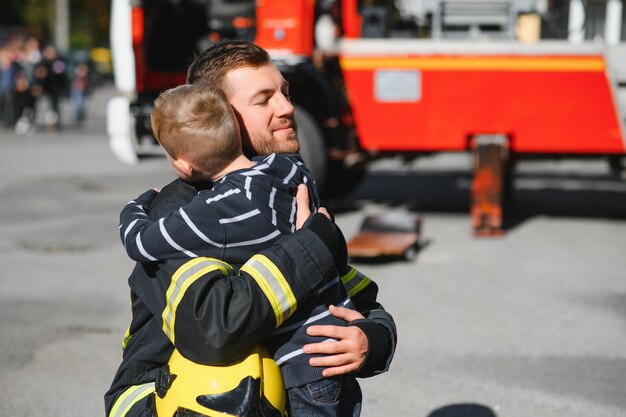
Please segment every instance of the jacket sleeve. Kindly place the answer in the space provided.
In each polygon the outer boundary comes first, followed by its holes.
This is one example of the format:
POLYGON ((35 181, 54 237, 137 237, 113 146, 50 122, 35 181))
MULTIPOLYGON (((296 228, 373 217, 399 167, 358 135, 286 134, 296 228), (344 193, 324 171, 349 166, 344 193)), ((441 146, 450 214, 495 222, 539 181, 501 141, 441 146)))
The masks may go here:
POLYGON ((294 234, 285 236, 268 249, 254 256, 236 273, 228 264, 213 258, 198 258, 176 264, 168 263, 168 268, 161 268, 158 274, 165 274, 162 279, 171 279, 166 296, 166 305, 161 315, 163 319, 163 329, 168 337, 184 356, 199 363, 215 365, 223 364, 244 354, 264 339, 296 310, 297 306, 314 293, 316 287, 336 277, 332 255, 320 237, 309 230, 303 229, 294 234))
POLYGON ((395 350, 397 342, 397 330, 393 318, 377 300, 378 288, 377 284, 366 276, 352 267, 348 267, 348 272, 342 276, 342 281, 357 310, 366 318, 354 321, 349 324, 358 327, 365 333, 368 340, 368 353, 362 366, 356 372, 357 377, 369 377, 385 372, 389 369, 395 350))
POLYGON ((200 255, 207 256, 222 257, 223 253, 224 232, 215 211, 205 202, 205 198, 201 192, 183 207, 173 209, 163 217, 153 220, 147 217, 147 210, 151 202, 158 193, 153 190, 149 190, 127 204, 123 209, 120 215, 120 236, 129 257, 134 260, 142 262, 153 261, 159 261, 175 258, 193 258, 200 255), (202 252, 193 252, 202 249, 202 252))

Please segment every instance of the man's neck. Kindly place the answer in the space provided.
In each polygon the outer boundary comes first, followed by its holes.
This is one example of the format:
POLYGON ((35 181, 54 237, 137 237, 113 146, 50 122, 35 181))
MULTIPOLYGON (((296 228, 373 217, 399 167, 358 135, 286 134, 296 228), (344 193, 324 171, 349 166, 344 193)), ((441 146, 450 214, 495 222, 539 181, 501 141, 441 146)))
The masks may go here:
POLYGON ((212 176, 212 181, 217 181, 226 175, 236 170, 250 168, 256 164, 246 157, 245 155, 241 154, 227 165, 224 169, 212 176))

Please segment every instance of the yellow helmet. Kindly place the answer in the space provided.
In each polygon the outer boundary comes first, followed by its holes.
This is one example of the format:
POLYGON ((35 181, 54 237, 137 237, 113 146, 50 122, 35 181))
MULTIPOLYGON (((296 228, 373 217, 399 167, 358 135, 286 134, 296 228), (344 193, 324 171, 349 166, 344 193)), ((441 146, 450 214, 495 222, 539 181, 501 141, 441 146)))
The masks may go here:
POLYGON ((192 416, 224 417, 228 416, 265 417, 281 417, 286 415, 286 392, 280 369, 273 359, 263 347, 257 345, 248 356, 221 366, 210 366, 197 364, 185 358, 175 349, 167 365, 162 368, 156 384, 157 395, 155 399, 156 413, 158 417, 192 416))

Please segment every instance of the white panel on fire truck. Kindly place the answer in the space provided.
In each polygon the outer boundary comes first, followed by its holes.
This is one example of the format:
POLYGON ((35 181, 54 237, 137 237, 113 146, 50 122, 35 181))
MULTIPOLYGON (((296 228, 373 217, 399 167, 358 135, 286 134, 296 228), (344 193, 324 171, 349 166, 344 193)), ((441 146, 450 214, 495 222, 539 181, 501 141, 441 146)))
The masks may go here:
POLYGON ((131 93, 134 91, 136 82, 135 75, 135 66, 134 53, 132 47, 132 42, 131 3, 127 0, 112 0, 110 33, 114 78, 116 87, 121 91, 131 93))
POLYGON ((400 70, 386 69, 384 70, 379 70, 375 72, 375 97, 378 102, 418 102, 421 98, 421 72, 416 70, 400 70))

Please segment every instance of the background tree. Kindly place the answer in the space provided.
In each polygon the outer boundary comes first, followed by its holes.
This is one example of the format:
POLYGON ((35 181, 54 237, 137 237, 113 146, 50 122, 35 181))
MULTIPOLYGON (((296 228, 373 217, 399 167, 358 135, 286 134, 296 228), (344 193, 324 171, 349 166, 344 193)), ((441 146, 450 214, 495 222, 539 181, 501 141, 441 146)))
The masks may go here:
MULTIPOLYGON (((70 48, 88 48, 108 45, 109 16, 110 12, 110 0, 70 0, 69 4, 70 12, 70 48)), ((8 31, 7 27, 20 27, 42 37, 42 42, 50 42, 54 27, 55 20, 55 0, 0 0, 0 31, 8 31)))

